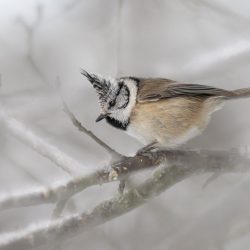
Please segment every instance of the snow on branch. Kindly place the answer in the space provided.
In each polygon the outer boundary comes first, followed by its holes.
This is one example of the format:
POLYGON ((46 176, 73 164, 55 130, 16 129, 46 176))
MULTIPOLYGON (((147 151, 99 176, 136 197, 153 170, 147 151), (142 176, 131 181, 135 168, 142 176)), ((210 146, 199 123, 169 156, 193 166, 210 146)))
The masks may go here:
POLYGON ((2 210, 14 207, 22 207, 31 206, 49 203, 55 203, 61 200, 67 199, 89 187, 96 185, 99 185, 113 181, 118 181, 126 178, 126 177, 134 172, 154 167, 164 163, 167 159, 168 164, 182 165, 188 168, 196 169, 197 174, 210 171, 212 173, 240 172, 249 170, 250 156, 250 149, 246 147, 246 148, 224 151, 192 150, 181 151, 181 150, 153 152, 144 156, 142 155, 137 155, 133 157, 125 157, 119 161, 111 164, 110 167, 105 167, 97 171, 87 175, 80 175, 69 180, 59 182, 48 188, 32 189, 28 191, 17 192, 13 194, 5 194, 0 195, 0 210, 2 210))
POLYGON ((87 188, 94 185, 99 185, 113 181, 123 180, 128 175, 136 171, 154 167, 161 164, 167 160, 168 164, 175 164, 197 169, 197 173, 207 172, 207 167, 212 172, 222 173, 229 172, 235 172, 248 171, 250 160, 250 148, 244 148, 226 151, 190 150, 184 151, 180 150, 170 151, 160 151, 145 155, 139 155, 132 157, 125 157, 119 161, 112 164, 109 168, 105 167, 93 173, 76 177, 69 180, 60 182, 48 188, 44 188, 18 193, 18 192, 12 195, 0 195, 0 210, 14 207, 18 207, 38 205, 48 203, 54 203, 58 201, 66 199, 87 188))
POLYGON ((26 145, 32 148, 41 155, 48 159, 72 176, 76 175, 80 173, 87 172, 83 165, 72 158, 53 145, 49 144, 47 141, 40 137, 34 132, 29 128, 21 122, 14 118, 8 115, 0 106, 0 117, 1 123, 9 134, 10 134, 14 137, 22 142, 26 145))
MULTIPOLYGON (((151 176, 138 186, 129 190, 121 195, 117 195, 110 199, 100 203, 90 213, 81 213, 52 221, 30 226, 24 229, 0 235, 0 248, 5 250, 18 248, 20 250, 24 249, 26 250, 41 245, 54 242, 56 240, 63 240, 71 238, 85 230, 104 223, 130 211, 138 207, 146 202, 150 199, 158 195, 175 184, 195 174, 219 171, 220 172, 232 172, 245 171, 249 169, 249 151, 242 152, 236 151, 221 152, 199 151, 164 151, 151 154, 158 154, 151 157, 145 157, 144 163, 153 163, 152 159, 158 159, 157 163, 161 165, 151 176), (247 157, 241 157, 245 152, 247 157)), ((140 168, 134 165, 135 161, 140 164, 138 161, 139 156, 135 156, 126 161, 121 162, 113 168, 118 177, 123 171, 128 172, 127 166, 133 170, 140 168)), ((140 167, 144 166, 141 163, 140 167)))

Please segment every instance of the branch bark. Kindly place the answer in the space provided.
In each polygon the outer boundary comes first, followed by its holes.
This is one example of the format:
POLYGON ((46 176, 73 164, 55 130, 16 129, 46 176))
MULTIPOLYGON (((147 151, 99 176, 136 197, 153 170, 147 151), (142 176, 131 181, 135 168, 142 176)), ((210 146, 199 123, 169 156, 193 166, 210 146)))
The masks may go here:
POLYGON ((246 148, 244 149, 236 149, 225 151, 193 150, 188 150, 184 151, 180 150, 152 152, 146 156, 139 155, 132 157, 125 157, 119 161, 90 174, 79 176, 50 187, 27 191, 10 195, 7 194, 0 197, 0 210, 2 210, 14 207, 21 207, 39 205, 49 203, 55 203, 61 200, 67 199, 75 194, 80 192, 87 188, 95 185, 99 185, 113 181, 118 181, 123 179, 134 172, 155 167, 167 161, 169 165, 182 165, 188 168, 196 169, 197 173, 209 172, 213 173, 240 172, 249 170, 250 157, 250 150, 246 148))
MULTIPOLYGON (((119 162, 112 166, 112 170, 105 173, 105 178, 98 180, 108 181, 122 178, 133 171, 147 167, 151 167, 156 165, 155 159, 157 159, 157 165, 161 165, 152 175, 141 184, 136 187, 129 190, 122 195, 118 195, 111 199, 103 202, 98 205, 89 213, 83 213, 70 216, 50 222, 43 223, 35 226, 32 226, 20 231, 15 231, 4 235, 0 235, 0 248, 5 250, 18 248, 19 250, 32 248, 41 245, 52 242, 56 239, 62 241, 82 232, 87 229, 97 226, 122 215, 136 208, 145 203, 149 199, 158 195, 175 184, 193 175, 210 172, 232 172, 247 171, 249 168, 249 151, 236 150, 215 152, 207 151, 184 151, 176 150, 174 151, 161 151, 153 153, 149 156, 141 156, 129 157, 124 160, 119 162)), ((89 181, 87 186, 85 182, 85 187, 97 183, 89 181)))
POLYGON ((101 140, 96 136, 89 130, 84 127, 76 118, 72 112, 70 110, 67 105, 64 101, 62 97, 63 96, 61 96, 64 112, 66 113, 71 120, 73 124, 79 131, 84 133, 92 139, 99 145, 105 149, 111 156, 113 159, 117 159, 122 158, 122 155, 113 149, 101 140))

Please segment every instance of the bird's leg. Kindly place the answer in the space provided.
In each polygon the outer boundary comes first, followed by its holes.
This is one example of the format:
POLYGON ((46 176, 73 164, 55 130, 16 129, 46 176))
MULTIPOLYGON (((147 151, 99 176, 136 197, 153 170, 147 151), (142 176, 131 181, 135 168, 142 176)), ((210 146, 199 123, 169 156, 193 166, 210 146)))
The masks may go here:
POLYGON ((144 155, 151 152, 156 149, 157 149, 157 145, 156 147, 157 141, 153 141, 153 142, 143 147, 137 151, 136 155, 144 155))
POLYGON ((123 179, 125 180, 121 180, 119 184, 118 190, 119 194, 123 194, 127 181, 127 179, 123 179))

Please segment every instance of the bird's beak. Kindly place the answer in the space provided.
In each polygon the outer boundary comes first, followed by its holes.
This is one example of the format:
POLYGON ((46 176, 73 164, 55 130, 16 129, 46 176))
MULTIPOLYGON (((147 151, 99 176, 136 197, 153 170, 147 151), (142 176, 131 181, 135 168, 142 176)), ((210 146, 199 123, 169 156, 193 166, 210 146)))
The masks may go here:
POLYGON ((104 114, 101 114, 97 117, 96 122, 98 122, 102 120, 108 116, 110 114, 108 113, 104 114))

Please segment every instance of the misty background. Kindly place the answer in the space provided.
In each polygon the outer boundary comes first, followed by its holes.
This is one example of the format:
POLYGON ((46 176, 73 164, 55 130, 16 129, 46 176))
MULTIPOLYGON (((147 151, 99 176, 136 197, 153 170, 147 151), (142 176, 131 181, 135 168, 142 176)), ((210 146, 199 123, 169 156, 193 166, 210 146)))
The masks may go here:
MULTIPOLYGON (((99 113, 99 108, 94 90, 80 72, 81 68, 91 72, 113 77, 122 76, 165 77, 188 83, 199 83, 229 89, 250 87, 250 2, 246 0, 104 0, 53 0, 0 0, 0 72, 1 76, 0 105, 10 115, 20 121, 46 141, 82 163, 81 173, 89 173, 108 163, 109 157, 95 142, 77 130, 63 111, 59 94, 55 86, 59 77, 63 97, 72 111, 83 124, 108 144, 123 154, 131 155, 143 145, 104 122, 96 124, 95 120, 99 113)), ((190 178, 176 185, 145 205, 105 224, 75 237, 62 245, 62 249, 108 249, 131 250, 135 249, 178 250, 244 250, 250 247, 250 199, 242 194, 243 182, 250 181, 249 174, 234 174, 221 175, 205 189, 201 189, 210 174, 206 174, 190 178)), ((9 194, 42 186, 46 186, 68 178, 67 174, 9 133, 0 123, 0 194, 9 194)), ((250 100, 238 100, 227 103, 223 109, 215 113, 206 131, 185 146, 190 148, 227 149, 248 146, 250 139, 250 100)), ((12 209, 0 213, 0 233, 22 228, 26 225, 49 219, 54 206, 50 205, 12 209)), ((112 197, 117 191, 117 182, 91 188, 75 196, 73 200, 68 206, 64 214, 92 209, 99 201, 112 197)), ((40 249, 54 249, 51 245, 40 249)))

